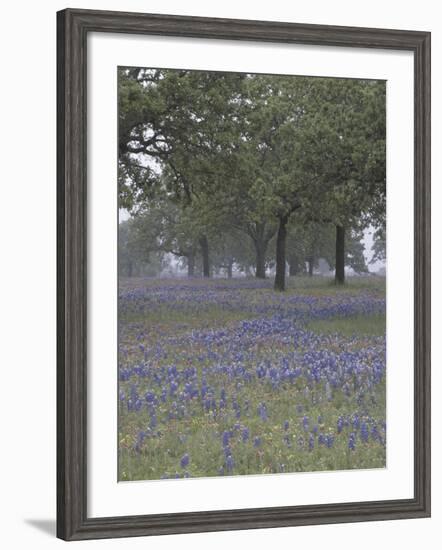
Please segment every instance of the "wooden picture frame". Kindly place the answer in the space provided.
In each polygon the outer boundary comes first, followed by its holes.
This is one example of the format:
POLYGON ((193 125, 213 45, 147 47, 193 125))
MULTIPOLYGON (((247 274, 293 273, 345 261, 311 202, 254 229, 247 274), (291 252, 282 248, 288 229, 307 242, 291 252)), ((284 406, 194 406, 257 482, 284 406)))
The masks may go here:
POLYGON ((57 322, 57 536, 65 540, 136 536, 259 528, 428 517, 430 510, 430 33, 424 32, 254 21, 68 9, 57 13, 57 101, 57 194, 57 322), (86 155, 87 37, 90 32, 138 34, 200 38, 209 38, 412 51, 414 57, 415 127, 414 164, 415 222, 414 258, 414 301, 415 307, 414 330, 414 497, 410 499, 340 504, 309 505, 114 517, 88 518, 87 513, 87 267, 87 230, 86 223, 87 191, 86 155))

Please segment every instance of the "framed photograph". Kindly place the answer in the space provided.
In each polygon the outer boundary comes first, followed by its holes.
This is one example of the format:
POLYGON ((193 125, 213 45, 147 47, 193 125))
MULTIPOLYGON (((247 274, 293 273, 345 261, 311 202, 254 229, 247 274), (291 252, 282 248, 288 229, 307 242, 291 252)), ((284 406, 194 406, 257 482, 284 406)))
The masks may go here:
POLYGON ((57 210, 58 230, 57 535, 64 540, 135 536, 426 517, 430 516, 430 33, 424 32, 67 9, 58 13, 58 127, 57 210))

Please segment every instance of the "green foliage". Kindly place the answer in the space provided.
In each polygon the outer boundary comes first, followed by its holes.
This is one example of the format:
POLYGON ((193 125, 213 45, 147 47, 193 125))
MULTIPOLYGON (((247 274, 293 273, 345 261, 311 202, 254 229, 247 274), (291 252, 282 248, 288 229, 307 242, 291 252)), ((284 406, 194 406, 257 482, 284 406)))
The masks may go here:
POLYGON ((287 258, 302 271, 306 260, 315 265, 320 256, 333 263, 333 226, 342 224, 347 230, 346 262, 358 272, 366 270, 360 238, 362 230, 369 225, 381 226, 385 221, 385 82, 377 81, 158 69, 122 69, 119 73, 119 190, 120 206, 158 226, 156 240, 159 249, 171 252, 184 259, 199 252, 198 241, 203 236, 208 240, 211 260, 215 269, 230 269, 233 264, 244 269, 254 265, 258 276, 263 276, 265 267, 274 264, 274 246, 269 246, 280 222, 290 220, 287 258))
POLYGON ((158 276, 167 263, 161 250, 159 250, 155 241, 155 237, 152 233, 146 232, 146 227, 137 219, 130 219, 119 223, 118 248, 118 262, 119 276, 128 277, 144 275, 149 276, 158 276))
POLYGON ((386 230, 385 226, 381 226, 375 230, 373 237, 374 238, 373 249, 373 256, 370 263, 373 263, 379 260, 386 260, 386 230))

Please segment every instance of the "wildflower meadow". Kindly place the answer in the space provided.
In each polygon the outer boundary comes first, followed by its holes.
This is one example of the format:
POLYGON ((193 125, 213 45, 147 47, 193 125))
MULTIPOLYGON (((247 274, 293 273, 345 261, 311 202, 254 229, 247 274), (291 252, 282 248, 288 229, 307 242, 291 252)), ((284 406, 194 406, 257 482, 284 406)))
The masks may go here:
POLYGON ((386 466, 385 353, 385 279, 381 277, 351 278, 345 286, 337 287, 324 277, 291 277, 286 293, 274 293, 271 281, 248 278, 216 279, 154 278, 120 278, 119 303, 119 476, 120 481, 377 468, 386 466))

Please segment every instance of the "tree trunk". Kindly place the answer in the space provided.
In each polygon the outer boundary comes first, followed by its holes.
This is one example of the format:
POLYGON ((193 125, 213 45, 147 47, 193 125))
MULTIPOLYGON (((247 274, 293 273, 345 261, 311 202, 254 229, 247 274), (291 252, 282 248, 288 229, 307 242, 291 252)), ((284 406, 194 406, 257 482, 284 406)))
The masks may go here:
POLYGON ((132 277, 133 275, 133 263, 130 259, 128 263, 128 277, 132 277))
POLYGON ((233 261, 229 261, 227 268, 227 275, 229 279, 233 277, 233 261))
POLYGON ((345 227, 337 225, 336 228, 336 250, 335 273, 335 284, 340 285, 345 284, 345 227))
POLYGON ((266 275, 265 270, 265 258, 267 245, 263 241, 257 240, 255 241, 256 259, 256 269, 255 274, 256 278, 265 279, 266 275))
POLYGON ((187 274, 189 278, 194 277, 195 273, 195 253, 192 251, 188 253, 187 260, 187 274))
POLYGON ((312 277, 313 275, 314 264, 314 260, 311 256, 307 258, 308 268, 308 273, 309 277, 312 277))
POLYGON ((255 274, 256 278, 265 279, 266 275, 265 261, 268 243, 273 233, 266 231, 266 226, 265 222, 263 223, 256 223, 254 232, 250 235, 254 243, 256 256, 255 268, 255 274))
POLYGON ((203 276, 208 278, 210 275, 209 249, 208 240, 206 235, 202 235, 204 236, 201 236, 199 241, 201 249, 203 264, 203 276))
POLYGON ((296 255, 293 255, 288 258, 289 268, 289 276, 296 276, 299 272, 298 257, 297 259, 296 255))
POLYGON ((277 291, 285 291, 285 282, 286 260, 286 239, 287 231, 286 227, 288 219, 288 216, 284 216, 279 218, 279 223, 277 235, 276 248, 276 271, 274 285, 274 289, 277 291))

